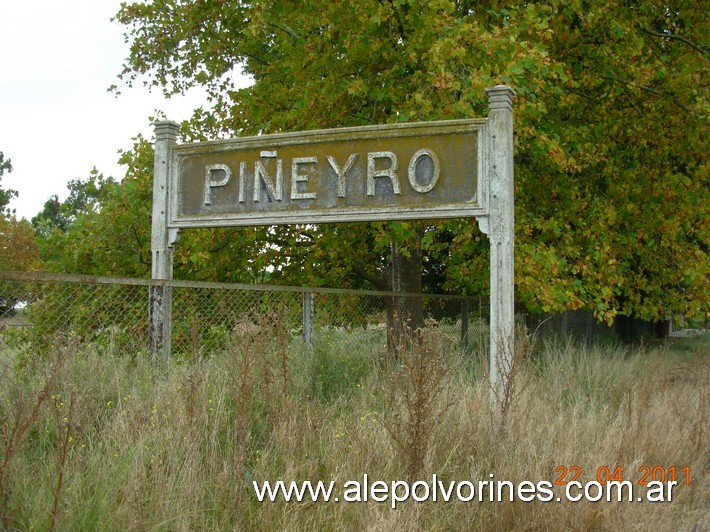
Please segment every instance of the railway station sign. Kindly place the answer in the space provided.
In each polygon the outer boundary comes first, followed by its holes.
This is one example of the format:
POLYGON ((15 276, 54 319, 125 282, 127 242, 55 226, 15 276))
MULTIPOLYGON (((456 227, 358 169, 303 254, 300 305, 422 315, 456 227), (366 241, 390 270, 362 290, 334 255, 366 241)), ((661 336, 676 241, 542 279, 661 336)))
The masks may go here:
POLYGON ((465 217, 485 214, 483 182, 479 177, 486 172, 482 169, 486 120, 459 120, 455 121, 400 124, 245 137, 228 140, 177 145, 172 150, 169 225, 176 228, 237 225, 262 225, 465 217))
POLYGON ((333 129, 268 135, 183 144, 176 143, 180 125, 169 121, 156 123, 151 245, 153 279, 162 281, 150 289, 150 325, 151 347, 154 358, 170 356, 171 318, 171 288, 173 253, 179 231, 185 228, 453 218, 475 218, 490 241, 490 362, 491 398, 499 407, 509 392, 507 388, 514 356, 514 243, 513 90, 505 85, 486 89, 489 100, 488 118, 333 129))

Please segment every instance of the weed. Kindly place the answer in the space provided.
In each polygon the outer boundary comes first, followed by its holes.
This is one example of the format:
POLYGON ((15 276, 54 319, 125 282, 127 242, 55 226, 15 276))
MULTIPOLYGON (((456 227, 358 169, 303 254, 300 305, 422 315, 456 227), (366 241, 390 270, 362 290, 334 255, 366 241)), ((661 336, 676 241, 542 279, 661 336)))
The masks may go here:
POLYGON ((58 437, 57 444, 57 455, 56 459, 57 467, 57 480, 52 493, 52 503, 50 513, 50 519, 49 530, 54 532, 57 522, 60 497, 64 483, 65 472, 70 450, 74 441, 73 434, 81 429, 80 425, 74 422, 74 418, 76 398, 76 392, 72 392, 70 398, 66 416, 64 412, 64 404, 58 396, 54 396, 53 410, 58 437))
POLYGON ((20 451, 23 439, 38 422, 46 405, 56 388, 59 376, 67 357, 67 348, 60 343, 47 359, 44 373, 40 374, 33 369, 38 366, 32 365, 15 368, 3 364, 3 385, 5 389, 4 398, 10 402, 7 414, 0 423, 1 439, 4 444, 2 462, 0 466, 0 523, 7 527, 10 519, 8 508, 12 488, 9 479, 10 469, 16 454, 20 451))
POLYGON ((399 343, 396 356, 399 366, 393 373, 386 390, 388 408, 381 418, 382 422, 400 453, 405 457, 407 480, 413 483, 423 473, 430 442, 445 412, 451 407, 451 403, 440 402, 447 385, 447 378, 454 367, 450 352, 446 347, 452 341, 445 337, 436 329, 430 327, 416 332, 412 341, 399 343))

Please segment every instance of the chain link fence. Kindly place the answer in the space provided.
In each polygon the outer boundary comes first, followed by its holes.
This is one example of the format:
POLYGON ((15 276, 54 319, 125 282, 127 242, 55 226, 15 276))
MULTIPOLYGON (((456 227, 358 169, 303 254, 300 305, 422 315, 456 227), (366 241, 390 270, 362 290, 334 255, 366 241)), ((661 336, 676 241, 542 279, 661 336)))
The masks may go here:
POLYGON ((343 349, 368 349, 375 353, 387 353, 388 333, 392 333, 392 308, 416 307, 423 323, 440 328, 464 350, 488 351, 488 303, 487 298, 420 294, 399 294, 364 291, 177 281, 166 282, 146 280, 39 273, 0 272, 0 352, 40 352, 69 337, 93 344, 98 348, 139 356, 150 356, 149 288, 159 283, 172 291, 172 312, 171 351, 173 356, 208 356, 224 351, 238 335, 262 326, 267 319, 270 326, 277 325, 286 331, 290 346, 295 348, 324 349, 336 343, 343 349))

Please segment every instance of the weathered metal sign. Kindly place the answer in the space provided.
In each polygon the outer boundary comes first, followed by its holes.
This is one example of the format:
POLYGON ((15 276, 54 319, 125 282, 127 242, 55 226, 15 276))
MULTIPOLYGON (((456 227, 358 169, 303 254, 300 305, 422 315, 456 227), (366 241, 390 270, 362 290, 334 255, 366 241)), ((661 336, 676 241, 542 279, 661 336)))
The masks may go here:
POLYGON ((486 214, 482 165, 486 120, 459 120, 315 131, 239 138, 229 140, 177 145, 172 148, 170 197, 168 226, 176 228, 239 225, 259 225, 432 218, 467 217, 486 214))
MULTIPOLYGON (((486 88, 490 106, 488 119, 417 123, 267 135, 191 144, 176 144, 179 124, 168 121, 156 123, 156 133, 151 244, 153 279, 171 280, 174 245, 181 228, 241 225, 245 226, 283 224, 420 219, 425 218, 476 217, 480 228, 490 238, 490 375, 492 400, 500 405, 507 394, 508 379, 512 366, 514 346, 514 243, 513 90, 508 86, 486 88)), ((169 285, 151 286, 151 343, 154 356, 170 356, 171 290, 169 285)))

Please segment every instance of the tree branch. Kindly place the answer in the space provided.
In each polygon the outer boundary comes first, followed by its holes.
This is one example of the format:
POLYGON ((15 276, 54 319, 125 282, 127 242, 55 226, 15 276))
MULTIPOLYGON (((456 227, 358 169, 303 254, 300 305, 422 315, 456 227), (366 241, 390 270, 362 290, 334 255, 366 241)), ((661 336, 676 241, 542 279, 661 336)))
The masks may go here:
POLYGON ((571 93, 581 97, 597 104, 598 100, 592 96, 582 91, 568 87, 567 90, 571 93))
POLYGON ((249 53, 243 52, 244 57, 251 59, 252 59, 263 65, 269 66, 269 62, 255 55, 249 53))
POLYGON ((274 24, 276 23, 269 22, 268 25, 272 27, 282 31, 291 37, 295 41, 299 41, 300 37, 295 31, 286 24, 282 25, 274 24))
POLYGON ((299 236, 309 239, 311 243, 315 243, 316 238, 313 234, 303 229, 297 229, 296 231, 296 235, 299 236))
POLYGON ((225 249, 231 244, 233 243, 232 237, 238 233, 238 230, 233 230, 224 236, 223 242, 212 248, 208 252, 212 254, 220 252, 225 249))
MULTIPOLYGON (((656 96, 670 99, 672 102, 685 111, 696 116, 700 116, 700 114, 671 94, 667 92, 658 90, 647 86, 637 85, 642 91, 656 96)), ((632 81, 615 76, 605 75, 600 78, 616 82, 626 85, 635 85, 632 81)))
POLYGON ((641 30, 646 33, 653 36, 670 39, 677 40, 691 47, 701 53, 705 55, 710 55, 710 52, 707 47, 700 46, 682 36, 674 34, 659 32, 646 28, 641 27, 641 30))
POLYGON ((143 253, 143 247, 142 240, 136 227, 132 223, 131 229, 136 239, 138 245, 137 247, 138 259, 139 263, 147 266, 151 265, 150 261, 145 260, 143 253))
POLYGON ((387 291, 388 287, 386 282, 383 278, 374 275, 370 273, 360 264, 356 264, 351 267, 352 273, 357 276, 373 285, 377 290, 383 291, 387 291))

